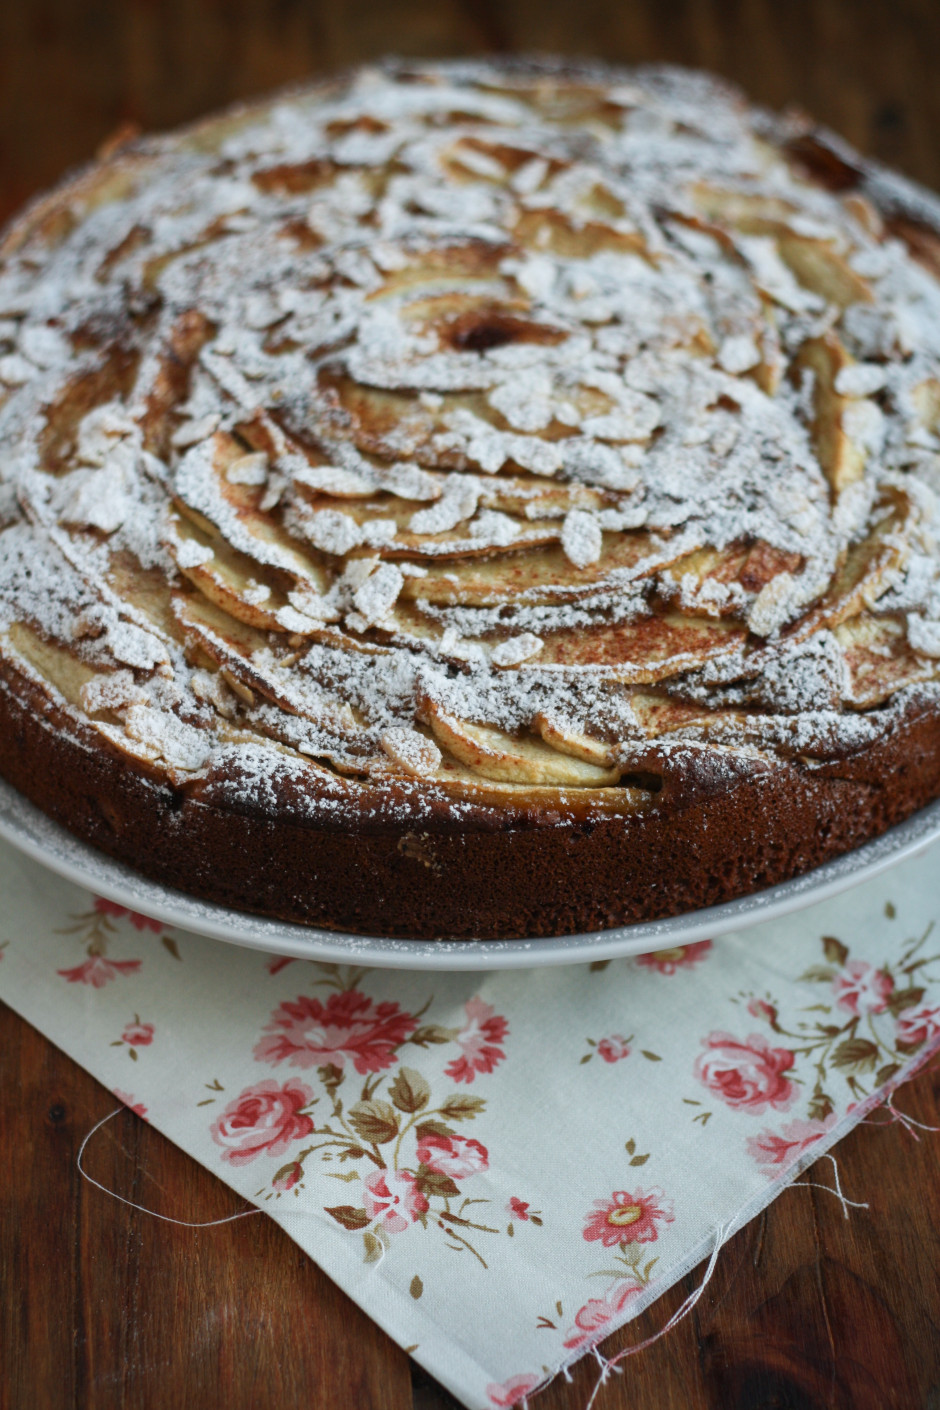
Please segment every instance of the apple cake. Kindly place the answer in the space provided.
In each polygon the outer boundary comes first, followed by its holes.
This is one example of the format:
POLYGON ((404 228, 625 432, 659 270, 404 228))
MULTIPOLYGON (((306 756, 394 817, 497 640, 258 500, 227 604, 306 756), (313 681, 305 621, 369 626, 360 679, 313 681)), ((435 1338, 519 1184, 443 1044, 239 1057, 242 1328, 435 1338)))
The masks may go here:
POLYGON ((940 794, 940 582, 935 491, 940 483, 940 200, 863 159, 800 114, 770 115, 718 80, 673 69, 481 61, 374 66, 225 113, 179 133, 119 145, 14 220, 0 244, 0 774, 68 829, 153 878, 210 900, 294 921, 364 933, 419 937, 516 937, 584 931, 701 908, 791 877, 871 838, 940 794))

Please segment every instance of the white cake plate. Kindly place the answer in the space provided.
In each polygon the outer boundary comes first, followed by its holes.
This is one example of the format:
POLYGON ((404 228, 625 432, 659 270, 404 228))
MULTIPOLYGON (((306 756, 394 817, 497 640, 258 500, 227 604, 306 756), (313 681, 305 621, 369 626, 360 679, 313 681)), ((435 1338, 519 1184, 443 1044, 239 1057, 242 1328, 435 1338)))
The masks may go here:
POLYGON ((574 935, 517 940, 445 941, 403 940, 335 932, 261 917, 198 899, 144 877, 73 836, 44 815, 8 784, 0 779, 0 838, 56 873, 102 897, 173 926, 241 946, 297 958, 390 968, 465 971, 519 968, 592 962, 675 947, 703 937, 711 938, 801 909, 846 889, 925 849, 940 836, 940 799, 870 843, 793 880, 730 902, 668 919, 574 935))

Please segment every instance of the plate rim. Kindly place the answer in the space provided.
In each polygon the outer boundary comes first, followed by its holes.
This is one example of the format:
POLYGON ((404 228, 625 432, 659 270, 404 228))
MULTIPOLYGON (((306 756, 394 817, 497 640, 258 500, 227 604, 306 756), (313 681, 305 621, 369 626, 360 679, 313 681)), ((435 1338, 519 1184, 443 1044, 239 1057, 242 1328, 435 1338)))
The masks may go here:
POLYGON ((596 962, 654 952, 774 920, 830 898, 923 851, 940 836, 940 798, 933 801, 875 839, 789 881, 713 906, 673 917, 573 935, 506 940, 407 940, 320 929, 260 916, 201 899, 148 878, 66 830, 0 778, 0 838, 51 871, 97 895, 181 930, 278 956, 332 963, 368 964, 377 968, 455 972, 527 968, 596 962))

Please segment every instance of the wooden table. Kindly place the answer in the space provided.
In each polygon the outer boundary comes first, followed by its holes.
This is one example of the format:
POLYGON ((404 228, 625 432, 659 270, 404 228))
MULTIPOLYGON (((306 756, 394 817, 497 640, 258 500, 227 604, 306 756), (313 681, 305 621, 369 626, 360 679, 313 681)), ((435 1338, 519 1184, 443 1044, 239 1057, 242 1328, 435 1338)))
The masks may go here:
MULTIPOLYGON (((774 105, 797 101, 865 150, 940 189, 940 7, 935 0, 528 0, 8 0, 0 6, 0 218, 76 162, 123 123, 168 126, 236 98, 389 50, 429 55, 538 48, 625 61, 665 60, 709 66, 745 84, 754 97, 774 105)), ((293 1410, 443 1410, 457 1403, 419 1371, 270 1221, 252 1219, 191 1231, 147 1218, 83 1182, 74 1164, 80 1139, 114 1106, 114 1097, 0 1004, 0 1129, 5 1160, 0 1188, 0 1410, 121 1410, 293 1410)), ((837 1147, 842 1179, 848 1195, 870 1201, 847 1222, 836 1199, 815 1189, 793 1188, 729 1244, 695 1312, 665 1339, 630 1362, 601 1395, 598 1410, 910 1410, 940 1410, 940 1137, 864 1126, 837 1147)), ((204 1221, 234 1213, 242 1203, 217 1180, 133 1115, 124 1111, 99 1133, 87 1157, 88 1170, 109 1189, 178 1219, 204 1221)), ((604 1348, 609 1353, 655 1332, 697 1283, 698 1269, 604 1348)), ((582 1410, 597 1372, 590 1359, 538 1397, 539 1410, 582 1410)), ((900 1094, 899 1105, 921 1122, 940 1126, 940 1066, 936 1063, 900 1094)))

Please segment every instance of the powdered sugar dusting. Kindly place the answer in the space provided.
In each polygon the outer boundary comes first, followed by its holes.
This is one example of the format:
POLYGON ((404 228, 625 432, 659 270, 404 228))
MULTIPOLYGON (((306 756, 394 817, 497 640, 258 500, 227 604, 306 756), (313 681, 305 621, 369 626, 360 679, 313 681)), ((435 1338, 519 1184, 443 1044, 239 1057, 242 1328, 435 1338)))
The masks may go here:
MULTIPOLYGON (((440 716, 488 728, 489 752, 527 760, 523 786, 543 748, 630 763, 684 748, 820 758, 871 739, 940 672, 940 604, 935 493, 940 487, 940 288, 935 272, 786 155, 802 128, 751 110, 723 84, 670 69, 566 71, 480 62, 389 66, 262 106, 231 124, 142 143, 104 200, 65 194, 75 219, 64 234, 26 224, 0 269, 0 649, 45 680, 113 743, 181 778, 229 765, 260 800, 287 774, 306 780, 324 807, 345 807, 361 780, 416 777, 460 809, 475 763, 429 735, 440 716)), ((861 174, 858 196, 937 226, 940 207, 892 177, 861 174)))

